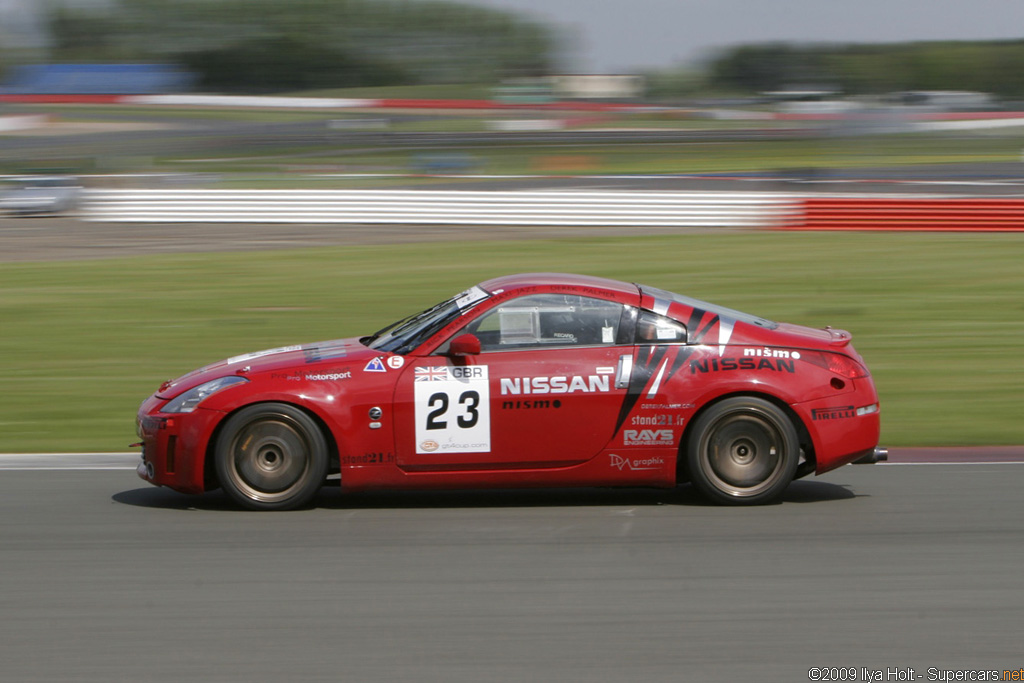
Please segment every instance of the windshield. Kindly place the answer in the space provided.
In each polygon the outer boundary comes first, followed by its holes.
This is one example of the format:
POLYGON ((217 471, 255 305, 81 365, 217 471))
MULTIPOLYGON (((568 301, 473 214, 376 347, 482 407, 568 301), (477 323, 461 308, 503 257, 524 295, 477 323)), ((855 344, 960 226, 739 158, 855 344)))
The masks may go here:
POLYGON ((488 297, 488 293, 478 287, 473 287, 424 311, 399 321, 379 331, 370 337, 360 340, 367 346, 373 349, 401 354, 408 353, 460 315, 488 297))

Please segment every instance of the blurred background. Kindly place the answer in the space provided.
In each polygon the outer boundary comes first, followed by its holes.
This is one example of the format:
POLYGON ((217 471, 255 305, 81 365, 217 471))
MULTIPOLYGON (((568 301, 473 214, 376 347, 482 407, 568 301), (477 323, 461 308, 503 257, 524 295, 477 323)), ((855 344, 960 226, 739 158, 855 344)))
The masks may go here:
POLYGON ((1024 161, 1024 8, 997 0, 975 2, 970 13, 945 11, 923 1, 843 3, 790 0, 772 3, 647 1, 609 8, 578 0, 379 1, 375 0, 0 0, 0 312, 4 365, 0 386, 0 451, 118 450, 130 441, 133 409, 159 382, 207 362, 248 350, 365 333, 488 277, 515 271, 568 270, 644 282, 773 318, 809 325, 847 327, 875 375, 886 407, 883 438, 891 445, 1019 444, 1022 317, 1021 238, 1024 161), (871 199, 871 211, 850 218, 849 197, 871 199), (544 202, 561 191, 569 209, 544 202), (455 193, 475 193, 473 211, 455 193))
MULTIPOLYGON (((819 3, 797 0, 739 12, 737 3, 649 2, 597 11, 580 1, 482 0, 474 3, 337 0, 187 0, 171 3, 142 0, 0 0, 0 174, 61 170, 79 173, 203 173, 209 181, 238 182, 239 174, 352 173, 632 173, 789 172, 785 178, 849 174, 850 169, 914 165, 919 175, 935 174, 926 164, 941 164, 954 175, 1006 174, 1008 167, 953 169, 951 163, 1018 163, 1021 156, 1019 111, 1024 111, 1024 40, 1012 36, 1021 10, 991 0, 966 17, 910 2, 865 2, 824 12, 819 3), (501 133, 520 133, 511 150, 501 133)), ((319 179, 337 187, 359 180, 319 179)))

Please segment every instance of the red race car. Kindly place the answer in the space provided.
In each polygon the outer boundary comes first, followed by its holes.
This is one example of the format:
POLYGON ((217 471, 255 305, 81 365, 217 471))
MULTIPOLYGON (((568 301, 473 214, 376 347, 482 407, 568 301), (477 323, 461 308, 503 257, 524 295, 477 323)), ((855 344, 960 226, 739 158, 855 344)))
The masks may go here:
POLYGON ((441 488, 606 486, 669 487, 688 481, 713 502, 755 505, 778 500, 793 479, 853 462, 873 462, 886 458, 879 439, 879 401, 870 375, 845 331, 779 323, 646 286, 578 275, 530 274, 494 278, 367 337, 284 347, 236 356, 164 383, 140 408, 137 424, 144 451, 138 473, 146 481, 192 494, 220 487, 237 503, 251 509, 288 509, 309 504, 331 473, 339 474, 342 490, 441 488))

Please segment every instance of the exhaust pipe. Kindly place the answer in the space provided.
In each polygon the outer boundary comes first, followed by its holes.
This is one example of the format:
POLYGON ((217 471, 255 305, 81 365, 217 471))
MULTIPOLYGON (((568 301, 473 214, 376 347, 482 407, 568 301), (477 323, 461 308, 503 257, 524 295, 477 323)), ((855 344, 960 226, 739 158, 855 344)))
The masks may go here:
POLYGON ((855 461, 851 464, 872 464, 888 461, 888 449, 886 448, 876 446, 873 450, 855 461))
POLYGON ((153 464, 147 461, 141 461, 137 467, 136 472, 139 477, 148 480, 152 481, 155 475, 155 468, 153 464))

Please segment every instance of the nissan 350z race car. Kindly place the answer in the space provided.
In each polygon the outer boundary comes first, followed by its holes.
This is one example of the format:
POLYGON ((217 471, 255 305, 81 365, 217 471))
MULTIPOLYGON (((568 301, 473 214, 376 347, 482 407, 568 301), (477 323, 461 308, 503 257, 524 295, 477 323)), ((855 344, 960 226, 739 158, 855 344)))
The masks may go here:
POLYGON ((137 474, 149 482, 190 494, 221 488, 239 505, 253 509, 289 509, 310 504, 323 484, 339 475, 341 490, 577 486, 672 487, 690 481, 708 500, 736 505, 776 502, 793 479, 852 463, 885 459, 879 439, 879 401, 869 372, 844 330, 811 328, 775 322, 647 286, 577 275, 530 274, 494 278, 369 336, 284 347, 235 356, 164 383, 141 407, 136 421, 144 452, 137 474))

